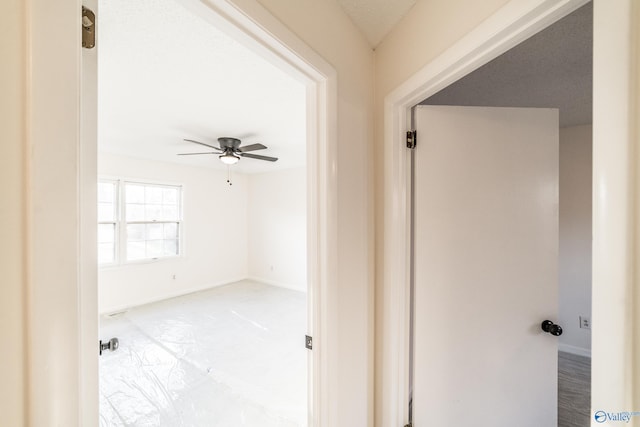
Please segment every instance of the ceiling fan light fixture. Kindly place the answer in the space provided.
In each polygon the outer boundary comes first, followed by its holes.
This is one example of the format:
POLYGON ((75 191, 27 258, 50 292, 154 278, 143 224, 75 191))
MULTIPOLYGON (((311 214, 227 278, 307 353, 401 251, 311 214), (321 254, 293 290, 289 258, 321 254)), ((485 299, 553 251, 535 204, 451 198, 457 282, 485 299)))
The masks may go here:
POLYGON ((228 151, 223 154, 219 156, 219 158, 223 163, 228 165, 232 165, 238 162, 241 159, 237 156, 236 156, 231 152, 228 151))

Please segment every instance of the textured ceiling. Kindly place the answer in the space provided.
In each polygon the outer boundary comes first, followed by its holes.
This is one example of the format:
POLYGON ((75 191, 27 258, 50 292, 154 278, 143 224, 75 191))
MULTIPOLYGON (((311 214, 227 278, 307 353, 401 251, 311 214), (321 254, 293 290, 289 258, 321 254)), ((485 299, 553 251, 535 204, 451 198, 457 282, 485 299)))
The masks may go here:
POLYGON ((592 48, 593 21, 592 4, 589 3, 566 17, 426 100, 422 104, 437 105, 490 106, 505 107, 541 107, 560 108, 560 127, 590 124, 592 120, 592 48))
POLYGON ((384 37, 400 20, 411 8, 416 2, 416 0, 337 0, 340 5, 357 27, 361 30, 372 47, 376 47, 384 37))
POLYGON ((306 117, 305 90, 303 85, 172 0, 105 0, 100 3, 99 23, 99 73, 98 138, 100 150, 142 158, 225 169, 224 165, 213 155, 177 157, 177 153, 208 151, 205 147, 181 141, 185 138, 217 144, 216 139, 222 136, 241 137, 244 145, 261 142, 269 148, 255 153, 279 157, 279 161, 274 163, 245 158, 233 167, 236 172, 253 173, 303 166, 305 162, 306 117))
MULTIPOLYGON (((273 163, 243 158, 233 169, 239 172, 255 173, 302 166, 305 162, 305 89, 303 85, 172 0, 105 0, 100 3, 99 26, 99 119, 98 133, 100 150, 137 157, 224 169, 215 156, 193 156, 177 157, 176 153, 208 151, 182 141, 184 137, 214 144, 219 136, 242 137, 244 145, 261 142, 270 148, 256 153, 279 157, 280 161, 273 163)), ((590 3, 423 102, 434 105, 471 105, 560 108, 561 127, 591 123, 592 82, 592 8, 590 3)), ((416 0, 337 0, 374 46, 413 5, 416 0)))

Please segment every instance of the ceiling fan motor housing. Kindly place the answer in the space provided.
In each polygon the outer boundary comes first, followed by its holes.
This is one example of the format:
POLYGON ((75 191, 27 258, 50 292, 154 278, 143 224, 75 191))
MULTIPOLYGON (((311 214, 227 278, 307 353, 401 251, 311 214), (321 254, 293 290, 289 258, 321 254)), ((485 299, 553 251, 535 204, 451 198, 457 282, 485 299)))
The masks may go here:
POLYGON ((241 140, 236 138, 228 137, 219 137, 218 140, 219 144, 222 149, 229 148, 234 149, 238 149, 241 143, 241 140))

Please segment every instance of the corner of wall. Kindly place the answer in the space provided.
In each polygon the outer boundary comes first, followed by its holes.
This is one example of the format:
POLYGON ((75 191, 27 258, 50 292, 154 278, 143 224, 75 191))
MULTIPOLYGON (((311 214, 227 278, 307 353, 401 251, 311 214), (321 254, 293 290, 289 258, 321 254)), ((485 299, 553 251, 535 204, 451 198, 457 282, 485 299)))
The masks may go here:
POLYGON ((593 161, 592 150, 592 125, 566 127, 560 130, 559 212, 559 240, 558 309, 559 321, 565 333, 559 338, 560 350, 584 356, 591 354, 591 330, 580 328, 580 316, 592 317, 591 279, 592 259, 592 166, 593 161))

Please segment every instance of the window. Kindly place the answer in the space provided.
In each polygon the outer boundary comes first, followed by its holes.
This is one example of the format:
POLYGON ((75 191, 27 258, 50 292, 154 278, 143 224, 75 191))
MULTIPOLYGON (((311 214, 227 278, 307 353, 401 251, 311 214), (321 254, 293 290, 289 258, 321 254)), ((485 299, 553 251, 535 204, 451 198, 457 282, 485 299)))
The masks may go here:
POLYGON ((125 186, 126 256, 127 261, 179 255, 179 243, 180 213, 179 205, 180 197, 180 187, 133 183, 126 182, 125 186))
POLYGON ((116 262, 117 209, 117 181, 100 180, 98 184, 98 260, 99 264, 111 264, 116 262))
POLYGON ((98 225, 99 263, 103 265, 179 256, 181 252, 181 198, 182 188, 178 186, 124 181, 114 181, 100 180, 98 188, 98 225))

